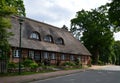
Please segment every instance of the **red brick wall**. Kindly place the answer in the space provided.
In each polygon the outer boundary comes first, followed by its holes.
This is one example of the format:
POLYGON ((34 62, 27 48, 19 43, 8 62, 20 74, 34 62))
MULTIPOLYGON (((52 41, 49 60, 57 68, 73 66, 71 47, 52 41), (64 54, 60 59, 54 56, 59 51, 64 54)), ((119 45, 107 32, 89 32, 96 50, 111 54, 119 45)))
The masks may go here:
MULTIPOLYGON (((65 54, 66 58, 65 60, 61 60, 61 56, 60 58, 61 54, 62 53, 55 53, 56 55, 56 59, 54 60, 50 60, 51 65, 52 64, 55 64, 56 66, 57 62, 60 62, 60 66, 61 65, 65 62, 66 62, 70 61, 70 55, 71 54, 65 54)), ((91 63, 90 56, 87 56, 83 55, 85 56, 80 56, 81 63, 84 65, 90 64, 91 63)), ((26 49, 22 49, 22 59, 28 58, 28 51, 30 50, 26 49)), ((10 57, 10 61, 17 62, 15 63, 19 62, 19 58, 16 58, 12 57, 12 52, 11 50, 10 57)), ((74 58, 78 58, 79 56, 78 55, 74 55, 74 58)), ((42 52, 40 51, 34 51, 37 52, 42 52)), ((73 61, 71 61, 71 62, 75 62, 73 61)), ((14 47, 13 49, 15 49, 14 47)))

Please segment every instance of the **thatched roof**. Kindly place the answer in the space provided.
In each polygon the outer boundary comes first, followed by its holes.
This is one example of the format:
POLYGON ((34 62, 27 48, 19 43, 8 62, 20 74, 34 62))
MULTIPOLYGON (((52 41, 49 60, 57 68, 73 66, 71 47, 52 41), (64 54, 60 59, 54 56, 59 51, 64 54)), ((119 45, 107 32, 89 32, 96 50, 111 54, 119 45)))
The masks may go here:
MULTIPOLYGON (((36 21, 28 18, 24 18, 25 21, 24 22, 22 28, 22 48, 26 48, 30 49, 39 50, 50 51, 64 53, 74 54, 85 55, 92 55, 89 52, 85 47, 85 46, 81 44, 78 40, 74 38, 72 34, 67 31, 51 25, 41 22, 36 21), (53 42, 58 38, 63 38, 64 42, 64 45, 58 45, 54 43, 48 43, 50 42, 45 42, 43 38, 47 35, 51 35, 53 38, 53 42), (40 41, 34 40, 29 39, 30 34, 35 31, 38 32, 40 35, 41 40, 40 41)), ((12 28, 8 31, 10 31, 15 35, 13 36, 9 39, 9 44, 10 42, 11 46, 15 47, 19 47, 19 32, 20 26, 19 24, 18 17, 12 17, 11 20, 12 24, 12 28)))

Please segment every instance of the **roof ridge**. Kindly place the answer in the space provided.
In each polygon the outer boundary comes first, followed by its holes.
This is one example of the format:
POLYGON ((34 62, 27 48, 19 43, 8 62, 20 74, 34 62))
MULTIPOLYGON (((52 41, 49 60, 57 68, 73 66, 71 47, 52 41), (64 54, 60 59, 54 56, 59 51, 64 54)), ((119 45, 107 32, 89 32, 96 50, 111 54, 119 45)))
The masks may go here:
MULTIPOLYGON (((39 23, 44 24, 51 27, 52 28, 58 29, 66 32, 70 33, 70 32, 61 28, 47 23, 39 21, 40 20, 36 20, 28 17, 24 17, 22 18, 26 19, 39 23)), ((13 15, 15 16, 11 16, 14 17, 19 17, 21 16, 13 15)))

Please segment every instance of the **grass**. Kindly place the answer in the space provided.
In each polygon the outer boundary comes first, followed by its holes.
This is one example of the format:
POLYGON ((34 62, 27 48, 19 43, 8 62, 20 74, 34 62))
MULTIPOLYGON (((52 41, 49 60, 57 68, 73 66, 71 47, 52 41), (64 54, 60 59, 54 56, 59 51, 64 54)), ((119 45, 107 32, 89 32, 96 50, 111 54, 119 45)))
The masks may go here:
POLYGON ((0 77, 11 76, 17 76, 28 75, 37 74, 43 73, 56 72, 53 70, 42 70, 44 71, 36 72, 21 72, 21 74, 19 75, 19 73, 18 72, 12 73, 0 73, 0 77))
MULTIPOLYGON (((44 73, 55 72, 55 70, 43 70, 39 72, 21 72, 21 74, 19 75, 18 72, 12 73, 7 73, 1 74, 0 72, 0 77, 11 76, 20 76, 27 75, 37 74, 44 73)), ((71 70, 82 69, 84 67, 77 67, 79 68, 73 67, 71 68, 63 68, 63 70, 71 70)), ((55 66, 50 66, 56 68, 58 67, 55 66)))

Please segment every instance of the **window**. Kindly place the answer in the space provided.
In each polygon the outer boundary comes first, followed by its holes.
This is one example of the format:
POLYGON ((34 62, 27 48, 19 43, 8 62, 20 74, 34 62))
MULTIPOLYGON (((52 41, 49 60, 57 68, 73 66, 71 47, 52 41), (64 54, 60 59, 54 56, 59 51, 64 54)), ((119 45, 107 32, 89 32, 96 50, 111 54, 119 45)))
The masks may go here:
POLYGON ((52 36, 48 35, 44 37, 44 41, 49 42, 53 42, 53 40, 52 36))
POLYGON ((51 59, 55 59, 55 53, 51 53, 50 56, 51 59))
POLYGON ((61 60, 65 60, 65 55, 63 53, 61 56, 61 60))
POLYGON ((78 60, 80 61, 81 60, 81 56, 78 56, 78 60))
POLYGON ((41 59, 40 54, 40 52, 36 51, 34 57, 35 60, 40 60, 41 59))
POLYGON ((21 52, 17 49, 14 49, 13 52, 13 57, 14 57, 18 58, 20 53, 21 52))
POLYGON ((56 43, 57 44, 64 45, 64 42, 62 38, 57 38, 56 43))
POLYGON ((30 59, 34 59, 34 51, 29 51, 29 57, 30 59))
POLYGON ((35 39, 39 40, 40 38, 39 34, 37 32, 33 32, 30 36, 31 39, 35 39))
POLYGON ((48 53, 47 52, 43 52, 43 55, 44 59, 48 59, 48 53))
POLYGON ((74 56, 72 55, 70 55, 70 60, 74 61, 72 60, 74 60, 74 56))

